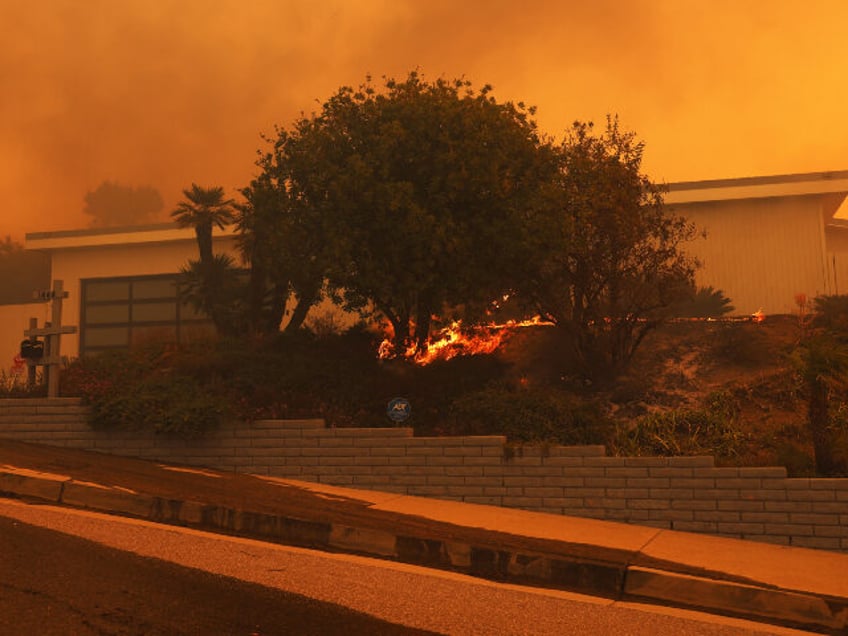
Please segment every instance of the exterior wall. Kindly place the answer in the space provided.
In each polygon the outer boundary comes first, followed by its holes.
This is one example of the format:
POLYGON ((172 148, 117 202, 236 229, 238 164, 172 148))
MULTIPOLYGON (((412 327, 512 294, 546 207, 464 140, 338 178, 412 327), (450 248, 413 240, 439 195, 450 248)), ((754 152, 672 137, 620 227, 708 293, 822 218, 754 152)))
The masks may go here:
POLYGON ((224 427, 198 440, 189 441, 131 431, 101 432, 91 430, 84 422, 85 408, 72 398, 53 400, 0 400, 0 437, 64 446, 223 470, 284 477, 336 485, 602 519, 788 545, 848 551, 848 479, 787 478, 785 468, 715 467, 713 457, 606 457, 603 446, 507 446, 503 436, 413 437, 409 428, 326 428, 321 420, 269 420, 224 427))
POLYGON ((831 273, 832 287, 832 294, 848 294, 848 227, 843 222, 838 225, 826 225, 826 237, 828 253, 827 257, 831 273))
POLYGON ((749 315, 760 309, 767 314, 784 314, 796 312, 795 295, 803 292, 809 298, 833 292, 829 265, 825 247, 822 204, 818 197, 810 196, 714 201, 670 205, 672 210, 686 217, 707 233, 707 239, 700 238, 685 248, 704 265, 696 276, 698 285, 711 286, 722 291, 733 303, 737 315, 749 315))
MULTIPOLYGON (((70 293, 63 303, 63 324, 79 326, 81 314, 81 279, 177 273, 189 260, 198 258, 196 242, 186 240, 173 243, 113 245, 62 250, 52 253, 52 276, 54 280, 63 280, 65 289, 70 293)), ((62 336, 62 354, 72 357, 79 354, 79 333, 62 336)), ((227 253, 237 259, 233 237, 215 237, 214 248, 217 253, 227 253)))
POLYGON ((0 305, 0 372, 9 374, 13 363, 13 357, 20 352, 20 344, 24 337, 23 331, 29 328, 29 319, 33 317, 37 318, 39 326, 42 326, 44 321, 49 319, 49 303, 45 302, 33 303, 6 305, 0 305))

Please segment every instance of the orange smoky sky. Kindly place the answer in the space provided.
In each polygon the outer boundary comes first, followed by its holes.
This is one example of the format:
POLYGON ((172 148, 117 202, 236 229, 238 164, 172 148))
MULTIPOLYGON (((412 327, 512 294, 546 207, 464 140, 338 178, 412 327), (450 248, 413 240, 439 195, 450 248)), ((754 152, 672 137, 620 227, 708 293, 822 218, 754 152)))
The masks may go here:
POLYGON ((250 179, 263 134, 289 125, 300 112, 311 112, 340 85, 357 85, 367 75, 401 77, 416 67, 429 78, 465 76, 477 85, 492 83, 496 98, 536 104, 542 130, 557 137, 576 119, 603 122, 607 113, 618 113, 622 123, 646 142, 644 169, 658 182, 848 169, 848 81, 848 4, 840 0, 594 0, 539 0, 524 3, 511 0, 161 0, 0 0, 3 29, 0 38, 0 194, 0 236, 86 226, 83 197, 106 179, 130 186, 152 185, 163 194, 167 214, 190 183, 224 186, 232 195, 250 179))

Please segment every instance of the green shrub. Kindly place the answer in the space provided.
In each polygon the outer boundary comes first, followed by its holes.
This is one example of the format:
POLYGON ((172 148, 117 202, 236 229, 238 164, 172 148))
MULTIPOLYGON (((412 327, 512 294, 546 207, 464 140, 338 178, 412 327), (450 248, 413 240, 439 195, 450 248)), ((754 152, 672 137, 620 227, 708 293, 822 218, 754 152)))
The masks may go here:
POLYGON ((651 413, 639 418, 633 427, 618 427, 613 444, 615 454, 627 456, 642 456, 713 455, 720 459, 738 456, 748 437, 737 428, 738 408, 732 396, 726 392, 716 392, 707 396, 701 408, 693 409, 676 409, 668 411, 651 413))
POLYGON ((769 356, 767 337, 754 325, 750 323, 730 322, 717 325, 712 343, 711 352, 719 361, 745 367, 761 364, 767 360, 769 356))
POLYGON ((583 401, 578 401, 570 395, 549 389, 539 389, 510 386, 504 383, 496 383, 485 388, 459 397, 452 402, 449 412, 452 434, 504 434, 510 441, 531 442, 550 442, 568 445, 605 443, 611 428, 609 421, 603 417, 597 405, 583 401))
POLYGON ((111 352, 77 361, 69 367, 63 377, 63 394, 79 396, 90 408, 90 425, 97 429, 143 430, 189 437, 195 437, 216 427, 232 414, 224 391, 209 379, 205 382, 194 376, 178 372, 172 365, 175 351, 162 347, 147 347, 127 352, 111 352))

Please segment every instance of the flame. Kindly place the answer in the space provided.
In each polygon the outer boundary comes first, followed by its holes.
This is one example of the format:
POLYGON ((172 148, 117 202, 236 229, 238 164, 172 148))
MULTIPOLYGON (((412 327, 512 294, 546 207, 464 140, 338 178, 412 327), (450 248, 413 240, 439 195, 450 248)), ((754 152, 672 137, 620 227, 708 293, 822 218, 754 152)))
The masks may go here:
MULTIPOLYGON (((463 328, 461 321, 454 321, 447 327, 435 333, 428 341, 424 349, 420 350, 412 343, 401 356, 419 365, 426 365, 438 360, 449 360, 458 356, 488 354, 493 352, 514 333, 515 329, 532 326, 552 326, 550 322, 544 321, 537 316, 531 319, 520 321, 511 320, 501 324, 489 324, 463 328)), ((377 356, 381 359, 392 357, 394 353, 394 346, 389 336, 380 343, 377 356)))
POLYGON ((765 319, 765 315, 761 308, 754 312, 751 316, 752 321, 755 323, 762 323, 765 319))

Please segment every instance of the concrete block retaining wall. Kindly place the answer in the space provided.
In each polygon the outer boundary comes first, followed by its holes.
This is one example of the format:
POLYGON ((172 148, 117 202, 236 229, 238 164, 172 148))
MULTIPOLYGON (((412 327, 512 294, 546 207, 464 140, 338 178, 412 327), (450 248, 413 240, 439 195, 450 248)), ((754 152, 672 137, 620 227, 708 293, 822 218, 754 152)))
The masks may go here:
POLYGON ((200 439, 191 441, 133 431, 94 431, 85 424, 86 409, 76 399, 0 400, 0 437, 233 471, 278 476, 345 486, 602 519, 790 545, 848 551, 848 479, 787 478, 785 467, 715 467, 713 457, 606 457, 603 446, 508 446, 503 436, 414 437, 410 428, 326 428, 321 420, 266 420, 224 427, 200 439))

